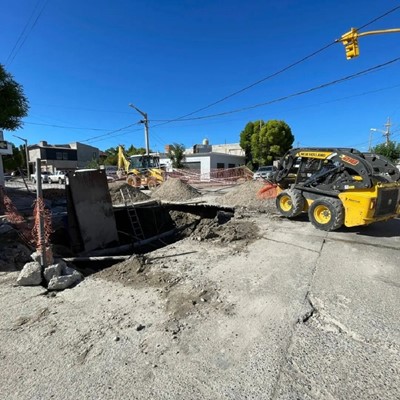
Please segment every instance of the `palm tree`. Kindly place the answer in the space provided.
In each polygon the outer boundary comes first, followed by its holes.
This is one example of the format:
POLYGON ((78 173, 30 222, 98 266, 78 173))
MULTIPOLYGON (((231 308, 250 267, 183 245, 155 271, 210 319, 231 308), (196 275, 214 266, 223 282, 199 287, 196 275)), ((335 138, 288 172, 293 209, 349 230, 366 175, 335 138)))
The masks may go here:
POLYGON ((169 146, 169 150, 167 154, 168 158, 171 160, 173 169, 174 168, 178 168, 179 169, 184 167, 183 162, 185 160, 185 156, 184 153, 185 149, 184 145, 175 143, 169 146))

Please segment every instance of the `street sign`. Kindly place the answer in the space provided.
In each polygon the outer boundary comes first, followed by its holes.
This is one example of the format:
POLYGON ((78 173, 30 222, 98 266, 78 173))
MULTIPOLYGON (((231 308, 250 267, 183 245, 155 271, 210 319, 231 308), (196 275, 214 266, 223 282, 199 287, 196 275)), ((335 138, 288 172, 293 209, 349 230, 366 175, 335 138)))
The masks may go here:
POLYGON ((11 155, 13 154, 12 149, 11 143, 8 142, 3 140, 0 140, 0 155, 11 155))

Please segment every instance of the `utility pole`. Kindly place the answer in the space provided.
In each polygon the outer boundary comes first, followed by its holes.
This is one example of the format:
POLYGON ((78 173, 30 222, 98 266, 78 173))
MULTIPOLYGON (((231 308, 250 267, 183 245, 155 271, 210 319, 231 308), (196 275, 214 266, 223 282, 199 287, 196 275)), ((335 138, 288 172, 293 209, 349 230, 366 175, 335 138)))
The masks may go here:
POLYGON ((23 141, 24 141, 25 145, 25 155, 26 159, 27 175, 27 179, 30 180, 30 176, 29 161, 29 155, 28 148, 27 139, 25 139, 16 135, 11 135, 13 136, 23 141))
MULTIPOLYGON (((390 117, 388 117, 386 124, 383 125, 387 128, 384 130, 383 130, 375 128, 371 128, 370 131, 375 132, 381 132, 386 139, 386 146, 388 146, 390 141, 390 133, 391 135, 390 128, 392 124, 391 125, 390 117)), ((370 135, 369 146, 371 149, 372 132, 370 135)))
POLYGON ((391 124, 390 117, 388 117, 387 122, 385 125, 386 129, 386 131, 384 135, 385 135, 386 139, 386 146, 390 145, 389 144, 390 138, 390 130, 391 124))
POLYGON ((145 131, 145 141, 146 155, 149 156, 149 135, 148 118, 148 114, 142 111, 132 104, 129 104, 129 106, 133 108, 142 115, 144 119, 140 121, 140 123, 144 123, 145 131))

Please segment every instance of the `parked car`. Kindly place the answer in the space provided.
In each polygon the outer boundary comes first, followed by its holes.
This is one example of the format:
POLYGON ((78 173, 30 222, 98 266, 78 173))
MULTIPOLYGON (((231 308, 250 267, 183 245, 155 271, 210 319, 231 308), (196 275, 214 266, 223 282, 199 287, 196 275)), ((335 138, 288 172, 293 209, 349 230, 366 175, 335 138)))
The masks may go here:
POLYGON ((275 166, 262 166, 254 173, 253 178, 254 180, 259 179, 268 179, 272 178, 273 175, 277 169, 275 166))
POLYGON ((65 183, 66 172, 64 171, 57 171, 53 174, 48 175, 49 183, 57 183, 61 184, 65 183))
MULTIPOLYGON (((50 173, 46 171, 42 171, 41 174, 41 179, 42 183, 49 183, 49 177, 50 173)), ((36 174, 33 174, 31 177, 32 182, 35 183, 36 183, 36 174)))

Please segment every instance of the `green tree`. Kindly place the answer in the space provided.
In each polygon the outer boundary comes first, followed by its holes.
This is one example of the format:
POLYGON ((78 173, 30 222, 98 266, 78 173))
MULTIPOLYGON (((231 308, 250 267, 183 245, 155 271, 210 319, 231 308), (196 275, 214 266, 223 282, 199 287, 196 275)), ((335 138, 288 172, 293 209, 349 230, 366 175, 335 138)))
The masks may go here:
POLYGON ((0 63, 0 129, 8 130, 12 131, 16 130, 22 126, 22 121, 20 120, 27 115, 29 107, 28 102, 24 94, 22 86, 13 79, 12 75, 7 72, 4 67, 0 63))
POLYGON ((247 164, 252 164, 253 160, 252 145, 252 140, 256 141, 259 139, 253 139, 254 136, 259 134, 260 130, 265 123, 262 119, 257 121, 247 123, 244 129, 240 134, 240 147, 244 150, 247 164))
POLYGON ((185 157, 184 153, 185 149, 184 145, 175 143, 169 146, 169 150, 167 154, 168 158, 171 160, 173 169, 174 168, 182 168, 184 167, 183 163, 185 159, 185 157))
POLYGON ((104 165, 117 165, 118 163, 118 147, 113 147, 104 151, 105 155, 106 153, 106 157, 104 160, 104 165))
POLYGON ((15 170, 19 168, 25 168, 26 165, 25 160, 25 151, 24 146, 17 147, 13 144, 12 143, 12 148, 13 154, 11 155, 7 155, 3 156, 3 160, 4 168, 5 171, 11 171, 15 170))
POLYGON ((273 160, 283 155, 286 151, 290 149, 294 141, 294 137, 289 126, 284 121, 274 120, 270 120, 265 123, 262 119, 257 121, 248 123, 240 135, 240 146, 244 149, 246 156, 246 162, 256 165, 265 165, 272 164, 273 160))
MULTIPOLYGON (((138 148, 132 145, 130 145, 126 151, 126 154, 130 156, 130 155, 145 154, 146 154, 146 149, 142 147, 138 148)), ((152 152, 151 150, 148 151, 152 152)))
POLYGON ((400 143, 397 143, 393 141, 389 141, 387 144, 383 143, 379 144, 371 149, 371 152, 374 153, 382 155, 388 158, 393 161, 400 159, 400 143))

